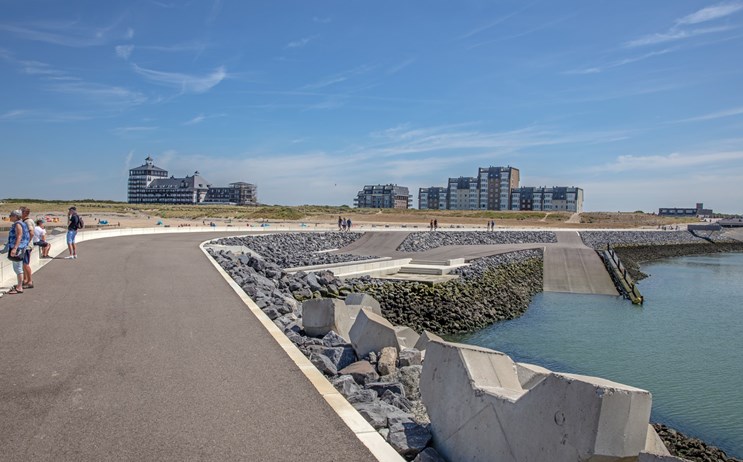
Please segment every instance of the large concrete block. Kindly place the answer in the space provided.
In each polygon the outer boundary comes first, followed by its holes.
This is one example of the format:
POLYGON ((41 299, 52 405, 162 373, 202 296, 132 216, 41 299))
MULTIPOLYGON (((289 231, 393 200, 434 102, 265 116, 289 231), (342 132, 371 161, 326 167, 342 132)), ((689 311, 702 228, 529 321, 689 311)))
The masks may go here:
POLYGON ((336 299, 323 298, 308 300, 302 303, 303 323, 304 329, 307 335, 315 337, 322 337, 331 331, 334 331, 346 340, 349 340, 349 331, 351 323, 348 310, 343 301, 336 299))
POLYGON ((358 357, 362 358, 368 355, 371 351, 379 352, 386 347, 394 347, 399 350, 400 348, 396 333, 394 326, 381 316, 376 314, 369 308, 362 308, 355 320, 349 332, 351 343, 358 357))
POLYGON ((509 462, 549 460, 555 462, 608 462, 637 457, 646 447, 651 401, 650 392, 595 377, 556 373, 537 366, 515 363, 505 354, 483 348, 432 340, 428 345, 420 385, 421 393, 431 419, 435 445, 441 454, 449 460, 468 461, 495 460, 509 462))
POLYGON ((409 327, 405 326, 395 326, 396 335, 400 344, 401 348, 414 348, 418 341, 420 337, 414 330, 409 327))
POLYGON ((414 348, 420 351, 425 351, 429 342, 434 340, 439 341, 443 341, 443 339, 435 334, 426 330, 425 329, 415 344, 414 348))
POLYGON ((381 315, 381 307, 379 303, 376 299, 369 295, 364 293, 351 293, 346 296, 345 301, 346 305, 351 306, 365 306, 373 309, 374 312, 381 315))

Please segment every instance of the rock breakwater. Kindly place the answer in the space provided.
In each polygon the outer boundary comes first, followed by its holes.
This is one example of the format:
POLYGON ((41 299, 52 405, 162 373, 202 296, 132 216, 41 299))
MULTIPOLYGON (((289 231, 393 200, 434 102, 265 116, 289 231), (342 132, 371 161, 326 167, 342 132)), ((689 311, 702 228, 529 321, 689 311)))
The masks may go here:
POLYGON ((648 276, 640 270, 640 264, 667 258, 686 256, 717 253, 736 252, 743 252, 743 242, 725 242, 713 244, 703 241, 701 243, 661 245, 643 245, 615 247, 614 249, 634 280, 640 280, 648 276))
POLYGON ((393 282, 366 277, 345 281, 356 291, 367 293, 379 301, 384 315, 392 324, 409 326, 418 331, 428 330, 440 334, 466 333, 480 329, 498 321, 516 318, 525 312, 535 294, 542 291, 543 282, 543 262, 541 250, 526 250, 482 258, 474 261, 471 266, 458 269, 453 274, 461 274, 459 279, 432 286, 416 282, 393 282))
POLYGON ((235 237, 219 239, 215 242, 222 245, 232 245, 245 246, 261 256, 264 260, 275 264, 282 268, 322 265, 367 260, 379 257, 343 254, 317 253, 347 246, 360 238, 363 233, 345 232, 347 233, 330 232, 326 233, 280 233, 267 235, 235 237))
MULTIPOLYGON (((700 244, 709 243, 708 241, 694 235, 687 231, 655 231, 650 230, 646 231, 581 231, 580 235, 583 241, 586 245, 595 249, 606 249, 608 243, 613 247, 626 246, 639 246, 689 244, 700 244)), ((725 236, 715 237, 715 241, 722 242, 734 242, 725 236)))
POLYGON ((411 232, 396 250, 403 252, 421 252, 444 246, 461 245, 486 245, 509 244, 557 243, 556 233, 549 231, 509 231, 475 232, 456 231, 450 232, 432 231, 434 232, 411 232))
POLYGON ((696 438, 689 437, 678 431, 661 424, 653 424, 654 428, 665 445, 671 454, 688 460, 694 462, 743 462, 739 459, 730 457, 722 450, 714 446, 709 445, 696 438))

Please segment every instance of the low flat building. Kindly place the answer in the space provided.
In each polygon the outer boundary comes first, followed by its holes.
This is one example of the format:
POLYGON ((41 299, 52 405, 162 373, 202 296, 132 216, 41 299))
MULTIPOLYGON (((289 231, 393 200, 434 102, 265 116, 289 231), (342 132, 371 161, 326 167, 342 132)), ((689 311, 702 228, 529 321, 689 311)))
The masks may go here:
POLYGON ((365 185, 353 200, 355 207, 362 208, 386 208, 407 209, 412 207, 412 197, 409 193, 408 187, 391 184, 365 185))
POLYGON ((679 217, 709 217, 713 215, 713 209, 704 209, 703 203, 697 203, 695 208, 659 208, 658 215, 662 216, 679 217))

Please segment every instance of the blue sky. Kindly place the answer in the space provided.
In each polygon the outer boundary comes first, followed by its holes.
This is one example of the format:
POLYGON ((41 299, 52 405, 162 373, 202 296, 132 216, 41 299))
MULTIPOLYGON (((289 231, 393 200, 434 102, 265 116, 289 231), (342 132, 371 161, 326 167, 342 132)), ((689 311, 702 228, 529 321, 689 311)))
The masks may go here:
POLYGON ((215 186, 242 180, 258 184, 259 200, 272 204, 349 204, 363 184, 394 183, 408 186, 416 197, 418 187, 445 185, 449 176, 475 176, 479 166, 512 165, 521 169, 522 185, 573 185, 585 188, 586 210, 655 210, 661 206, 691 206, 700 200, 717 211, 743 213, 743 1, 705 2, 696 0, 614 1, 313 1, 150 0, 106 1, 0 0, 0 157, 6 167, 0 197, 126 199, 126 169, 140 165, 148 154, 177 177, 197 170, 215 186), (29 165, 27 178, 7 173, 10 166, 29 165))

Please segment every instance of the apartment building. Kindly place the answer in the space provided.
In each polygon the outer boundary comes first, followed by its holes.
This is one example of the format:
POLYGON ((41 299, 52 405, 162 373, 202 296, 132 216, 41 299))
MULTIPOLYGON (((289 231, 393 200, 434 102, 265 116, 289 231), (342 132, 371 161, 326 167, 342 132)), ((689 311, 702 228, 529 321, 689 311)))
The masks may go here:
POLYGON ((484 210, 509 210, 511 203, 511 194, 514 189, 518 188, 520 173, 517 168, 509 167, 495 167, 491 166, 478 169, 478 198, 477 209, 484 210))
POLYGON ((419 209, 424 210, 445 210, 447 207, 447 197, 448 195, 446 187, 430 187, 426 188, 420 188, 418 196, 419 209))
POLYGON ((255 205, 257 201, 255 185, 240 182, 232 183, 227 187, 213 187, 197 171, 192 175, 179 178, 172 176, 168 177, 168 171, 154 165, 153 159, 148 155, 143 165, 129 170, 127 202, 133 203, 199 204, 204 203, 229 203, 241 205, 255 205))
POLYGON ((203 203, 218 204, 252 205, 253 206, 257 205, 257 187, 253 184, 242 182, 231 183, 226 187, 209 187, 203 203))
POLYGON ((365 185, 353 200, 355 207, 362 208, 388 208, 407 209, 412 207, 412 197, 409 193, 408 187, 391 184, 365 185))
POLYGON ((579 212, 583 212, 583 192, 582 188, 576 187, 521 187, 513 190, 511 194, 510 210, 558 211, 579 212))
POLYGON ((447 187, 448 199, 447 209, 452 210, 476 210, 478 204, 479 198, 478 179, 474 177, 459 177, 457 178, 449 178, 447 187))

